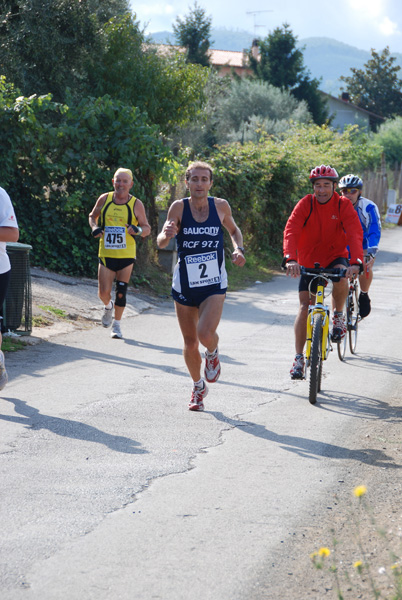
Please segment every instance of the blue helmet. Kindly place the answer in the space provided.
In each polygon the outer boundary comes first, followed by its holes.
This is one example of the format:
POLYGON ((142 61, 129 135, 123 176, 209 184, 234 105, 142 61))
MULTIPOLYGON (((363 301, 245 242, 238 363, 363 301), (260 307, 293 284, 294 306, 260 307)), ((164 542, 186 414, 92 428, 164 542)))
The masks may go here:
POLYGON ((340 180, 338 185, 340 189, 347 188, 352 188, 359 189, 361 190, 363 186, 363 182, 361 178, 358 176, 353 174, 350 174, 343 176, 340 180))

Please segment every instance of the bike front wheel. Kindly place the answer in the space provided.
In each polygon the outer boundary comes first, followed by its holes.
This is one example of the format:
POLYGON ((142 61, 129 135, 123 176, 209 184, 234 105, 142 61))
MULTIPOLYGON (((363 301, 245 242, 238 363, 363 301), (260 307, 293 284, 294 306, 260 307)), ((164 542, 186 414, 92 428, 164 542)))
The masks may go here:
POLYGON ((323 314, 316 314, 313 321, 312 332, 310 363, 309 397, 309 401, 311 404, 315 404, 317 399, 317 394, 321 389, 322 367, 322 341, 323 319, 323 314))
POLYGON ((348 322, 349 344, 350 350, 352 354, 356 354, 358 331, 359 314, 358 301, 358 289, 359 288, 355 287, 349 299, 348 306, 347 318, 348 322))
POLYGON ((344 360, 346 352, 347 340, 347 336, 345 335, 343 339, 338 342, 337 343, 337 350, 339 359, 342 361, 344 360))

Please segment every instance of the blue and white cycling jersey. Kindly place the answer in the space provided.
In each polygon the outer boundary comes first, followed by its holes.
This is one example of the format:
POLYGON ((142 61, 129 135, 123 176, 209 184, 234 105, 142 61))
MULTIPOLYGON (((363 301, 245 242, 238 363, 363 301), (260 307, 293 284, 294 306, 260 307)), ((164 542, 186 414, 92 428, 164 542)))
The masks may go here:
POLYGON ((354 206, 357 211, 363 230, 363 249, 368 253, 374 255, 377 253, 381 234, 381 217, 377 205, 372 201, 361 196, 354 206))

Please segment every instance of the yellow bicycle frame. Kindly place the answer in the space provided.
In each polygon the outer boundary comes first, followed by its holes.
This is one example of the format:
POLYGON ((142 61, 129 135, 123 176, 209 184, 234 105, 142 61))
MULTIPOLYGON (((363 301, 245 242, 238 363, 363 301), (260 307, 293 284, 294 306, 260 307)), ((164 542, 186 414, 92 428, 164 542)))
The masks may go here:
POLYGON ((317 287, 316 298, 316 303, 308 308, 307 326, 306 347, 305 355, 308 362, 310 360, 312 336, 312 330, 315 314, 319 313, 323 315, 322 338, 322 360, 326 359, 328 355, 329 346, 328 342, 329 338, 329 320, 330 308, 324 305, 324 285, 320 283, 317 287))

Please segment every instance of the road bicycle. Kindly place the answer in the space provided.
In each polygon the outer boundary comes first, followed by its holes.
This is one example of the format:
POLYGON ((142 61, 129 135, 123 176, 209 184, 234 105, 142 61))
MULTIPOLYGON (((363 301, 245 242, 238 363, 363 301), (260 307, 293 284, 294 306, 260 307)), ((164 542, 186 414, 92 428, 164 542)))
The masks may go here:
POLYGON ((347 343, 349 342, 349 347, 352 354, 356 354, 358 331, 358 324, 360 320, 358 298, 359 300, 359 289, 358 276, 355 276, 349 280, 349 290, 346 302, 346 317, 347 333, 343 339, 337 344, 338 356, 341 361, 343 361, 345 357, 347 343))
MULTIPOLYGON (((308 310, 305 361, 305 378, 309 380, 309 402, 315 405, 317 398, 317 394, 321 389, 323 361, 327 359, 330 351, 332 350, 331 336, 329 332, 330 312, 330 307, 325 304, 325 289, 330 282, 346 275, 346 269, 342 268, 324 268, 315 263, 315 268, 309 268, 301 267, 301 275, 314 276, 309 285, 309 293, 315 297, 315 304, 310 306, 308 310), (316 292, 311 290, 316 287, 316 292)), ((327 298, 330 294, 331 290, 327 292, 327 298)))

